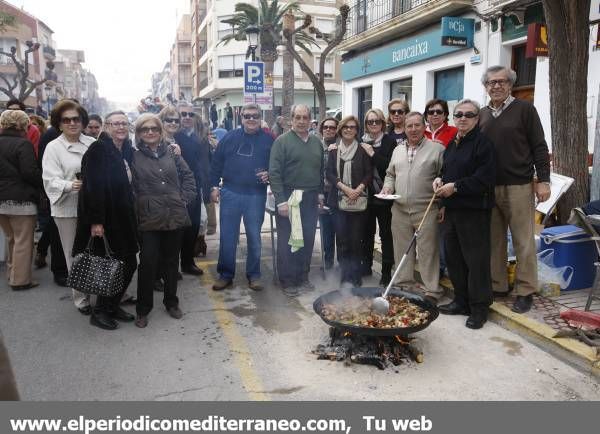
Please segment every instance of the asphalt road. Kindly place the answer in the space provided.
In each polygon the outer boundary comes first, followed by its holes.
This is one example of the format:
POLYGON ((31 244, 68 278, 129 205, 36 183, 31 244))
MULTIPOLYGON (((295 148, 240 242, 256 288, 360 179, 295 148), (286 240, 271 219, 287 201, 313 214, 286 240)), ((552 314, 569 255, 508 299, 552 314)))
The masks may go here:
MULTIPOLYGON (((30 291, 12 292, 6 283, 0 285, 0 326, 11 357, 23 400, 600 400, 600 385, 594 377, 584 374, 509 331, 489 322, 482 330, 474 331, 464 327, 465 317, 441 316, 417 336, 425 358, 422 364, 408 363, 382 371, 370 366, 318 360, 310 351, 327 338, 328 328, 312 310, 312 302, 320 294, 336 288, 338 279, 336 270, 330 272, 326 281, 321 278, 316 254, 311 278, 318 291, 291 300, 272 284, 270 241, 266 233, 263 239, 263 270, 266 287, 261 293, 246 289, 244 274, 245 246, 240 246, 236 288, 216 293, 209 287, 216 277, 217 239, 211 236, 208 257, 198 263, 207 272, 201 278, 185 276, 179 287, 180 305, 185 314, 181 320, 174 320, 167 315, 161 303, 161 293, 156 293, 155 307, 146 329, 138 329, 132 324, 124 324, 116 331, 104 331, 89 325, 88 319, 77 312, 69 298, 69 290, 55 286, 48 270, 35 271, 35 277, 43 285, 30 291)), ((365 281, 365 286, 375 285, 378 276, 365 281)))

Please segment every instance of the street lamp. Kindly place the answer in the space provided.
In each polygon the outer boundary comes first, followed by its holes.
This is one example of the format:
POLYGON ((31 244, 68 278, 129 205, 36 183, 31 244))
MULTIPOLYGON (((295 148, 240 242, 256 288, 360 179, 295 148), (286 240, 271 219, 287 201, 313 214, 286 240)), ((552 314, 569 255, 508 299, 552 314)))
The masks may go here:
POLYGON ((256 57, 255 52, 258 46, 260 29, 255 26, 248 26, 245 31, 252 57, 252 61, 256 61, 256 57))

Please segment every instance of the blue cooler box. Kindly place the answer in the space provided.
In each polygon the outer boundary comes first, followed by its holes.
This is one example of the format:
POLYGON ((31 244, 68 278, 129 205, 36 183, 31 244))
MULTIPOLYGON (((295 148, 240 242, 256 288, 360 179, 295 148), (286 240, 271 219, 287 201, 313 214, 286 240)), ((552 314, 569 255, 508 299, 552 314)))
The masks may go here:
POLYGON ((550 249, 554 249, 554 265, 557 267, 569 266, 573 267, 573 276, 569 285, 564 291, 590 288, 593 284, 595 273, 594 263, 597 255, 594 243, 590 238, 588 234, 578 227, 573 225, 564 225, 544 229, 540 235, 540 251, 550 249))

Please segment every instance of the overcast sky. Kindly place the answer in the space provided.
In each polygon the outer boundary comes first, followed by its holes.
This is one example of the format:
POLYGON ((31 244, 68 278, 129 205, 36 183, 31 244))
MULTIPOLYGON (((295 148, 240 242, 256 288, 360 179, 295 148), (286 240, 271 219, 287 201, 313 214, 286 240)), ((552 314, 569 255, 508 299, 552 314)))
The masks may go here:
POLYGON ((40 19, 54 31, 54 40, 58 49, 77 49, 85 51, 85 62, 84 67, 94 73, 98 81, 100 95, 118 103, 132 105, 147 95, 151 85, 151 74, 161 70, 165 63, 169 61, 170 48, 174 41, 177 24, 182 15, 189 12, 189 0, 6 0, 40 19))

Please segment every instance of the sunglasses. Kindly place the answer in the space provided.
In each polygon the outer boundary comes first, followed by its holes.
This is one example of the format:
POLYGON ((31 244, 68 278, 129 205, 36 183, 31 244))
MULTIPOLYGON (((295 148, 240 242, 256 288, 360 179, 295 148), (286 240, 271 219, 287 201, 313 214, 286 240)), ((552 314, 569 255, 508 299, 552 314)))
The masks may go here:
POLYGON ((431 109, 433 110, 428 110, 427 113, 429 115, 440 115, 444 114, 444 112, 443 110, 435 109, 431 109))
POLYGON ((477 117, 477 114, 473 112, 455 112, 453 116, 458 119, 464 117, 468 119, 471 119, 477 117))
POLYGON ((124 128, 128 127, 129 124, 126 122, 111 122, 107 124, 110 125, 116 128, 124 128))
POLYGON ((78 116, 74 116, 76 117, 62 117, 60 121, 64 124, 69 124, 73 123, 74 124, 78 124, 82 122, 81 118, 78 116))
POLYGON ((160 132, 160 128, 156 126, 153 126, 149 127, 143 127, 138 130, 143 134, 154 133, 158 133, 160 132))
POLYGON ((196 115, 195 114, 194 112, 180 112, 180 116, 183 117, 188 117, 192 118, 196 115))
POLYGON ((260 114, 244 114, 243 117, 246 120, 256 120, 260 119, 260 114))
POLYGON ((357 126, 355 125, 344 125, 342 128, 342 129, 347 130, 352 130, 357 129, 357 126))
POLYGON ((367 124, 370 125, 379 125, 382 121, 379 119, 369 119, 371 120, 367 120, 367 124))
POLYGON ((179 124, 180 122, 181 121, 177 118, 165 118, 164 121, 165 123, 170 124, 179 124))
POLYGON ((400 109, 398 110, 391 110, 389 111, 390 115, 403 115, 407 112, 404 110, 400 109))
POLYGON ((336 126, 332 125, 323 125, 322 129, 325 130, 336 130, 337 128, 336 126))

